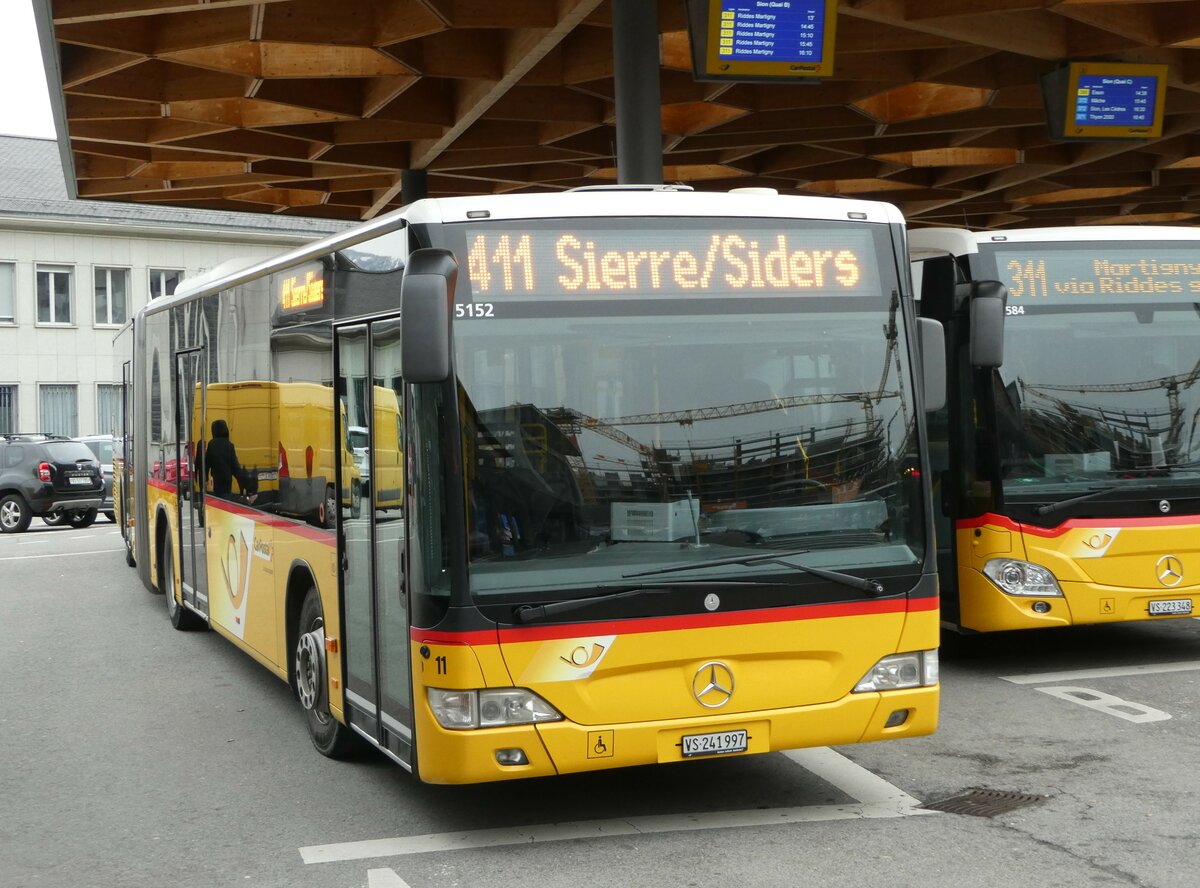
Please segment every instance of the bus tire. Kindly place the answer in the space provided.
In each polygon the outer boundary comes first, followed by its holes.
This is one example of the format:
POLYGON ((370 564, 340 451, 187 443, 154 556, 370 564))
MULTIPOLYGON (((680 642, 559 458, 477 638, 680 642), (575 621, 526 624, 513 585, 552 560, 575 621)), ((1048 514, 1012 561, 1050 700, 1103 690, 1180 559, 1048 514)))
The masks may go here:
POLYGON ((164 594, 168 616, 172 626, 178 631, 189 631, 203 627, 203 622, 198 616, 176 600, 175 593, 175 572, 172 546, 164 545, 162 558, 160 560, 161 579, 160 586, 164 594))
POLYGON ((356 519, 361 518, 362 508, 363 493, 361 485, 357 482, 353 482, 351 489, 351 518, 356 519))
POLYGON ((87 509, 85 510, 76 510, 67 514, 67 522, 74 528, 86 528, 95 522, 98 513, 98 509, 87 509))
POLYGON ((353 751, 355 744, 353 732, 333 717, 328 708, 328 677, 325 663, 324 624, 319 593, 314 586, 310 586, 304 596, 296 632, 296 647, 294 653, 295 689, 305 713, 309 734, 315 748, 323 755, 334 759, 346 757, 353 751))
POLYGON ((132 568, 136 567, 136 560, 132 549, 128 546, 126 546, 125 553, 125 561, 127 565, 132 568))

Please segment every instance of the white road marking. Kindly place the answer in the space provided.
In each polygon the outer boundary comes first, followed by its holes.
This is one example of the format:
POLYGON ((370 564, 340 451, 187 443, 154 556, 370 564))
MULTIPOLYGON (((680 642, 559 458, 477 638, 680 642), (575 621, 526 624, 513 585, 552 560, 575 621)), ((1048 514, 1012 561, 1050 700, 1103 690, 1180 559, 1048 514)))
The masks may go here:
POLYGON ((305 864, 323 863, 544 842, 715 829, 778 825, 841 820, 878 819, 938 813, 919 808, 919 801, 833 751, 820 749, 786 753, 790 758, 858 800, 857 803, 620 818, 388 838, 302 847, 299 851, 305 864))
POLYGON ((1112 695, 1086 688, 1070 686, 1034 688, 1039 692, 1074 703, 1138 724, 1164 721, 1173 718, 1170 714, 1146 705, 1125 700, 1112 695))
POLYGON ((389 868, 376 868, 368 870, 368 888, 411 888, 394 870, 389 868))
POLYGON ((1033 684, 1049 684, 1073 681, 1079 679, 1103 678, 1200 670, 1200 660, 1171 663, 1153 664, 1119 667, 1086 669, 1073 671, 1000 676, 1002 680, 1012 683, 1024 685, 1033 684))
MULTIPOLYGON (((921 802, 867 769, 827 747, 784 751, 783 754, 826 782, 831 784, 864 805, 896 805, 899 809, 918 808, 921 802)), ((905 809, 898 813, 907 814, 905 809)))
POLYGON ((33 539, 29 540, 22 540, 17 543, 21 546, 34 545, 43 545, 48 544, 53 541, 46 539, 33 539))
POLYGON ((113 554, 119 551, 111 548, 103 550, 97 550, 78 552, 70 552, 40 555, 8 556, 0 557, 0 561, 8 561, 32 559, 45 558, 58 558, 76 556, 100 554, 113 554))

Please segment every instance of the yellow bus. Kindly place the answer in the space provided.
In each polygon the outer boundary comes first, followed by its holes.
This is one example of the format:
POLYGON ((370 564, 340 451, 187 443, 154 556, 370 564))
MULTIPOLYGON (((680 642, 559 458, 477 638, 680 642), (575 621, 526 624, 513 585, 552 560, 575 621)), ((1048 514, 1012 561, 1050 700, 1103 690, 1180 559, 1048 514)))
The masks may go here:
POLYGON ((914 279, 919 281, 920 313, 945 325, 950 382, 947 409, 929 417, 935 481, 940 481, 939 536, 944 618, 951 627, 974 632, 1189 617, 1200 598, 1200 407, 1200 237, 1193 228, 1082 226, 990 232, 926 228, 909 232, 914 279), (977 342, 982 328, 1003 324, 1002 341, 977 342), (1007 288, 1007 302, 994 298, 999 287, 1007 288))
MULTIPOLYGON (((940 325, 916 319, 905 262, 904 223, 894 206, 873 202, 621 186, 561 193, 426 200, 267 262, 188 282, 136 315, 132 340, 134 555, 143 582, 164 597, 175 628, 215 630, 293 687, 317 750, 334 757, 365 741, 428 783, 472 783, 929 734, 938 723, 938 604, 922 410, 938 406, 945 371, 940 325), (235 410, 228 393, 248 385, 306 386, 330 407, 308 411, 305 434, 338 451, 348 428, 367 450, 366 495, 357 516, 343 494, 332 527, 308 521, 277 499, 219 499, 191 480, 203 467, 212 420, 235 410)), ((282 397, 260 399, 267 414, 229 420, 233 445, 244 455, 275 435, 290 408, 282 397)), ((355 461, 345 457, 324 464, 342 491, 355 461)))

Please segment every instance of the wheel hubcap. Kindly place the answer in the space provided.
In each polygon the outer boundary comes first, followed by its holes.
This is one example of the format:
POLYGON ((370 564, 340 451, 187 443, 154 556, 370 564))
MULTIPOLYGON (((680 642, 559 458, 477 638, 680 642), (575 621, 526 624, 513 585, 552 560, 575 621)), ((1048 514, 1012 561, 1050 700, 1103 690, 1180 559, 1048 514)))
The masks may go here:
POLYGON ((319 626, 315 629, 302 635, 298 641, 296 653, 296 681, 298 694, 301 704, 306 710, 315 711, 319 700, 323 677, 322 653, 324 646, 324 635, 323 626, 319 626))
POLYGON ((18 523, 20 519, 20 509, 15 503, 9 502, 0 506, 0 521, 6 527, 15 527, 18 523))

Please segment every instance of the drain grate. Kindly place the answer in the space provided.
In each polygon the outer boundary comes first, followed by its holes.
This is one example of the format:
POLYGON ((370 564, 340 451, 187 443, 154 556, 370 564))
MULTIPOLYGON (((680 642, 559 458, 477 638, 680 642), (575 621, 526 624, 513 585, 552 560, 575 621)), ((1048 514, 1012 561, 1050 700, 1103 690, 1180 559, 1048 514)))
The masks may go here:
POLYGON ((956 796, 921 806, 926 809, 980 817, 991 817, 1042 801, 1047 797, 1033 794, 987 789, 973 789, 956 796))

